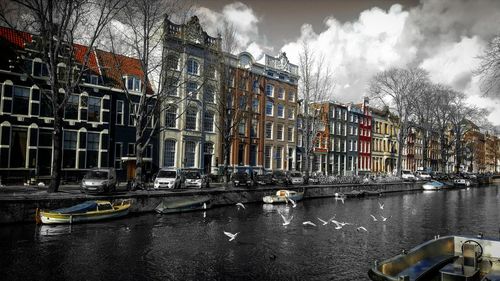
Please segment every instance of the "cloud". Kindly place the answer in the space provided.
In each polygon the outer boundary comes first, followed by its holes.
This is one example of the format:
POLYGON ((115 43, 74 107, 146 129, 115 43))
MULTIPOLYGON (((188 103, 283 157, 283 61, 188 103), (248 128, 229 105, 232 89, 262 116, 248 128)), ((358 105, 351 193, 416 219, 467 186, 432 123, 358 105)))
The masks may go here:
POLYGON ((260 43, 262 37, 259 34, 258 25, 260 20, 252 9, 246 5, 240 2, 234 2, 223 7, 222 11, 218 12, 204 7, 196 7, 194 13, 198 16, 200 23, 210 36, 217 36, 223 28, 224 26, 228 24, 233 26, 235 30, 236 42, 237 43, 236 52, 247 51, 251 53, 257 61, 263 56, 264 50, 270 50, 271 48, 260 43))

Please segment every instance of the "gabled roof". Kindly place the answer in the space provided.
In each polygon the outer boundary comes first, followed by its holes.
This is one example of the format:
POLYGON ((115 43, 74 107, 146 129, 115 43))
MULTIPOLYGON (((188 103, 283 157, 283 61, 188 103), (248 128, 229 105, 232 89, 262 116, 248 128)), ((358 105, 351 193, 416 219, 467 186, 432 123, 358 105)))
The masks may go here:
POLYGON ((6 27, 0 26, 0 38, 3 38, 17 47, 17 48, 24 49, 25 45, 25 43, 31 43, 32 41, 32 35, 26 32, 24 32, 16 30, 6 27))

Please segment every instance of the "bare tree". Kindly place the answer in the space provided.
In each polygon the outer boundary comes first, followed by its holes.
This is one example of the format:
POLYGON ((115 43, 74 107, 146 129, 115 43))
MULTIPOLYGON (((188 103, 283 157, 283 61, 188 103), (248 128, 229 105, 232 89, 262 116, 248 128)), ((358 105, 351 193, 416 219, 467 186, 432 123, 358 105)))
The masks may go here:
POLYGON ((447 169, 447 164, 452 153, 450 151, 454 143, 451 141, 450 124, 451 117, 453 108, 452 106, 452 102, 458 94, 457 92, 453 90, 449 87, 441 84, 437 84, 433 86, 433 91, 435 94, 435 100, 434 98, 435 105, 433 108, 433 113, 434 124, 435 128, 439 135, 440 152, 441 154, 440 168, 442 172, 449 172, 447 169))
MULTIPOLYGON (((64 113, 69 97, 80 87, 83 75, 89 71, 88 63, 91 51, 106 25, 124 5, 124 1, 110 0, 98 2, 87 0, 65 0, 57 1, 49 0, 45 1, 33 0, 16 0, 8 7, 2 6, 0 19, 10 27, 19 27, 19 19, 2 13, 11 11, 10 7, 15 7, 23 12, 23 27, 36 34, 30 48, 35 49, 42 58, 46 66, 47 80, 33 77, 32 73, 27 69, 23 69, 24 75, 41 89, 48 89, 48 91, 42 90, 41 94, 49 101, 53 119, 53 162, 51 174, 51 181, 47 192, 58 192, 61 176, 63 137, 63 121, 64 113), (85 40, 86 47, 76 44, 80 40, 85 40), (85 36, 80 38, 82 26, 85 26, 85 36), (81 54, 83 50, 83 55, 81 60, 77 58, 77 53, 81 54), (16 19, 17 23, 9 22, 16 19)), ((26 54, 20 53, 18 58, 24 59, 26 54)))
POLYGON ((326 63, 325 59, 316 53, 305 40, 301 42, 301 48, 299 51, 299 68, 301 78, 299 82, 299 96, 302 100, 303 114, 302 118, 304 131, 302 135, 304 152, 304 162, 303 169, 307 181, 310 171, 310 162, 313 155, 316 139, 320 131, 324 130, 326 124, 322 118, 321 111, 317 107, 317 103, 328 100, 331 96, 334 86, 331 68, 326 63))
POLYGON ((406 69, 400 68, 393 68, 379 73, 374 76, 371 81, 369 90, 372 97, 379 100, 384 104, 388 106, 390 110, 394 112, 398 117, 395 121, 399 128, 397 140, 398 144, 397 159, 397 163, 396 168, 398 176, 401 176, 402 164, 402 152, 405 146, 410 127, 410 123, 411 117, 414 112, 414 93, 422 91, 428 80, 426 72, 418 68, 410 68, 406 69))
POLYGON ((157 0, 131 0, 119 15, 118 21, 126 27, 118 25, 114 29, 110 29, 109 33, 111 52, 114 57, 114 70, 119 72, 123 76, 129 74, 124 66, 124 61, 118 53, 124 53, 139 61, 141 77, 141 87, 132 88, 123 81, 121 87, 129 104, 136 131, 135 136, 135 145, 136 167, 134 182, 141 184, 143 180, 144 155, 147 147, 158 133, 168 128, 160 122, 163 114, 181 103, 187 104, 182 111, 177 113, 175 119, 180 118, 186 111, 194 96, 201 92, 205 79, 204 70, 200 70, 195 89, 180 98, 176 97, 179 90, 184 88, 186 81, 182 75, 187 66, 186 60, 181 57, 185 50, 185 44, 181 44, 177 49, 165 44, 165 38, 170 35, 180 36, 180 32, 165 29, 165 21, 170 16, 184 22, 189 13, 190 7, 188 3, 178 0, 169 1, 157 0))
POLYGON ((247 104, 240 105, 240 101, 241 97, 237 97, 232 89, 237 84, 243 83, 248 86, 249 81, 249 77, 241 77, 244 75, 237 75, 237 68, 231 64, 231 54, 236 51, 237 44, 236 37, 236 31, 234 27, 231 23, 226 23, 219 32, 221 39, 221 51, 219 55, 218 71, 220 79, 220 94, 218 99, 216 109, 220 121, 216 123, 216 127, 219 134, 222 148, 222 172, 224 184, 226 187, 229 179, 228 171, 231 148, 235 138, 237 129, 242 120, 247 117, 246 110, 247 104), (237 78, 247 80, 245 81, 236 81, 237 78))
POLYGON ((481 76, 481 90, 486 94, 500 95, 500 36, 495 36, 489 43, 488 47, 480 57, 480 66, 476 69, 475 74, 481 76))

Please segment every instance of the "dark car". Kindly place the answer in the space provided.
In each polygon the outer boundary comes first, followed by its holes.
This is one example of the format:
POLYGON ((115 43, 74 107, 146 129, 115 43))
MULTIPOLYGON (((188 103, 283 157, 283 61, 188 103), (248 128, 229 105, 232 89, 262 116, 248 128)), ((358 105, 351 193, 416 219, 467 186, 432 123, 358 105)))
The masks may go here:
POLYGON ((273 183, 276 184, 287 185, 291 184, 290 178, 287 175, 284 171, 274 171, 272 175, 273 183))
POLYGON ((264 173, 262 174, 258 174, 254 176, 254 180, 256 184, 261 185, 269 185, 273 184, 273 178, 271 173, 264 173))
POLYGON ((245 172, 236 172, 238 173, 233 173, 231 176, 231 180, 233 183, 235 187, 244 185, 245 186, 252 186, 252 181, 249 175, 245 172))

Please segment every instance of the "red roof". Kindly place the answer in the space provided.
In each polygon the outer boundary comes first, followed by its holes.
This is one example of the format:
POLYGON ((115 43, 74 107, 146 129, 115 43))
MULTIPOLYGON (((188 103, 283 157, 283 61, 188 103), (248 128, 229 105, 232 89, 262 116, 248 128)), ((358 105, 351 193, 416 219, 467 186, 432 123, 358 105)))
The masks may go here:
MULTIPOLYGON (((113 85, 107 85, 117 88, 122 88, 122 76, 129 75, 137 77, 143 80, 144 76, 141 66, 140 60, 133 58, 96 49, 89 53, 88 68, 96 74, 104 76, 113 85)), ((12 44, 19 48, 24 49, 25 47, 25 43, 31 43, 34 35, 24 32, 5 27, 0 26, 0 37, 5 39, 12 44)), ((74 44, 74 48, 75 58, 80 64, 83 63, 85 53, 88 49, 88 46, 78 44, 74 44)), ((152 93, 151 85, 148 85, 148 92, 152 93)))
POLYGON ((20 48, 25 48, 24 44, 27 43, 31 43, 32 41, 32 35, 26 32, 24 32, 16 30, 6 27, 0 26, 0 38, 4 38, 9 42, 20 48))

